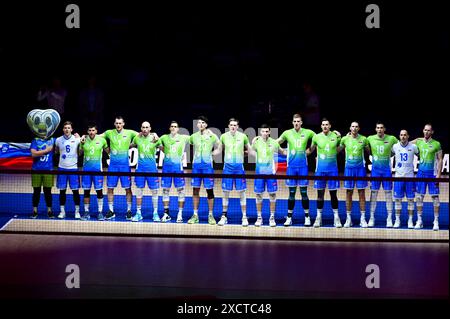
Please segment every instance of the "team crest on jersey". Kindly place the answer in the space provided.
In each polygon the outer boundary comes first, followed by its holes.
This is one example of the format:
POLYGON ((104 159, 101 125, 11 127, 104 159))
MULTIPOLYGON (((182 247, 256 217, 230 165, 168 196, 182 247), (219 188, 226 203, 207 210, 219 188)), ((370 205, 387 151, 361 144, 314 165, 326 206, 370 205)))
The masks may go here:
POLYGON ((302 137, 300 138, 305 138, 305 135, 303 134, 299 135, 302 137))
POLYGON ((363 142, 362 141, 358 141, 359 144, 363 144, 363 142))
POLYGON ((333 138, 329 141, 334 142, 336 140, 333 138))
POLYGON ((388 141, 384 141, 384 144, 389 144, 389 142, 388 141))
POLYGON ((434 147, 431 145, 427 146, 431 149, 434 147))

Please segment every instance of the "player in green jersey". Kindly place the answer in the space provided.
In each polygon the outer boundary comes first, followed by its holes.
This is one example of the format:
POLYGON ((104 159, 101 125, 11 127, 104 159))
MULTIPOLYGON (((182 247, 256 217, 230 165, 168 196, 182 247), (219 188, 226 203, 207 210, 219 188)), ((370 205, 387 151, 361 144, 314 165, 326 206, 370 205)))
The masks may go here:
MULTIPOLYGON (((189 135, 184 135, 178 134, 179 128, 177 121, 172 121, 170 125, 170 134, 166 134, 160 137, 161 143, 160 147, 164 153, 164 158, 162 172, 165 173, 176 173, 180 174, 183 173, 183 165, 182 161, 185 154, 185 149, 186 145, 189 141, 189 135)), ((178 206, 179 208, 176 223, 182 223, 183 221, 182 214, 184 206, 185 196, 185 179, 182 177, 168 177, 164 176, 162 179, 164 214, 161 222, 168 222, 171 218, 169 213, 170 189, 173 182, 178 194, 178 206)))
MULTIPOLYGON (((288 154, 287 159, 287 169, 286 174, 292 176, 308 176, 308 167, 306 151, 309 140, 313 138, 315 134, 312 130, 302 128, 302 119, 300 114, 294 114, 292 123, 294 128, 284 131, 280 137, 275 141, 280 144, 280 145, 286 141, 288 145, 287 150, 288 154)), ((310 226, 311 222, 309 214, 309 199, 307 193, 308 180, 304 179, 288 179, 285 184, 289 187, 288 212, 284 226, 288 226, 292 225, 292 218, 295 205, 295 197, 297 186, 299 186, 302 200, 302 204, 305 214, 305 226, 310 226)))
MULTIPOLYGON (((397 138, 391 135, 385 134, 386 129, 384 124, 381 121, 376 124, 376 134, 368 137, 368 146, 366 147, 370 152, 372 156, 372 168, 371 177, 392 177, 391 156, 392 147, 398 142, 397 138)), ((375 211, 377 204, 377 198, 381 183, 385 192, 385 196, 386 206, 388 214, 386 223, 386 227, 393 227, 392 217, 394 205, 393 206, 392 181, 371 181, 370 212, 370 217, 368 227, 373 227, 375 224, 375 211)))
MULTIPOLYGON (((197 120, 197 127, 199 131, 191 135, 189 141, 194 146, 194 152, 192 168, 192 173, 203 174, 214 174, 213 163, 213 156, 216 155, 219 145, 219 138, 208 129, 208 119, 204 116, 199 116, 197 120), (213 151, 213 146, 217 147, 215 151, 213 151)), ((190 224, 194 224, 199 222, 198 211, 200 199, 199 194, 202 180, 207 193, 208 209, 209 209, 208 222, 211 225, 215 225, 216 221, 213 215, 214 199, 214 178, 193 177, 191 181, 193 189, 193 215, 188 222, 190 224)))
MULTIPOLYGON (((366 177, 366 172, 364 156, 364 151, 367 145, 368 145, 367 138, 359 134, 360 127, 358 122, 352 122, 350 128, 350 135, 344 136, 341 140, 339 150, 345 149, 345 171, 344 176, 357 177, 366 177)), ((364 228, 368 226, 365 217, 366 204, 365 189, 367 186, 367 181, 361 180, 344 180, 344 187, 346 190, 346 199, 347 217, 344 226, 346 228, 352 226, 351 214, 353 205, 352 201, 354 186, 358 190, 360 211, 361 215, 360 220, 360 226, 364 228)))
MULTIPOLYGON (((149 122, 146 121, 141 124, 141 132, 139 135, 135 136, 130 147, 136 147, 138 151, 138 162, 136 172, 157 172, 157 167, 155 157, 156 150, 161 144, 156 133, 151 132, 151 127, 149 122)), ((136 194, 136 202, 137 206, 136 213, 131 220, 137 222, 143 220, 142 213, 142 204, 143 192, 146 182, 152 194, 153 214, 153 221, 157 222, 161 221, 158 214, 158 197, 159 181, 158 177, 152 176, 135 176, 136 194)))
MULTIPOLYGON (((337 157, 337 153, 341 138, 340 132, 335 131, 331 132, 331 123, 325 117, 321 123, 322 132, 313 137, 311 146, 307 153, 308 155, 314 151, 317 147, 317 165, 315 175, 318 176, 338 176, 337 157)), ((339 180, 314 180, 314 188, 317 189, 317 215, 313 227, 320 227, 322 224, 322 212, 324 205, 324 201, 325 189, 328 183, 328 187, 331 199, 331 204, 334 215, 334 226, 338 228, 342 227, 342 225, 339 217, 338 206, 337 189, 339 188, 339 180)))
MULTIPOLYGON (((417 175, 418 178, 440 178, 443 165, 443 154, 441 144, 432 138, 434 131, 432 125, 428 123, 424 127, 423 131, 424 137, 415 140, 415 141, 420 153, 419 169, 417 175)), ((439 209, 440 205, 439 196, 439 182, 416 182, 417 188, 416 201, 418 217, 415 228, 419 229, 423 227, 422 215, 423 211, 423 199, 426 193, 427 187, 428 185, 428 191, 433 200, 434 212, 433 230, 439 230, 439 209)))

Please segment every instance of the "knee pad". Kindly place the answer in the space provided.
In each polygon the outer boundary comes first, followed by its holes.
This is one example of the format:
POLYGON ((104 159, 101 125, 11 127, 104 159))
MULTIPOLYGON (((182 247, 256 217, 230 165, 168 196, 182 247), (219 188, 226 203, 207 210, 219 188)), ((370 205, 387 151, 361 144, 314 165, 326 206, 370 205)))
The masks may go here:
POLYGON ((163 188, 163 201, 169 201, 170 197, 169 198, 170 189, 166 188, 163 188))
POLYGON ((276 200, 276 193, 269 193, 269 198, 270 202, 275 202, 276 200))
POLYGON ((90 190, 84 190, 84 197, 86 198, 90 198, 90 190))
POLYGON ((401 210, 402 208, 402 200, 400 199, 395 199, 395 209, 397 210, 401 210))
POLYGON ((414 199, 408 199, 408 209, 409 211, 414 210, 414 199))
POLYGON ((423 205, 423 203, 424 195, 420 194, 417 194, 416 197, 416 203, 418 207, 422 207, 423 205))
POLYGON ((437 196, 432 196, 433 206, 435 207, 439 207, 440 205, 439 197, 437 196))
POLYGON ((223 206, 228 206, 229 191, 228 193, 228 191, 224 191, 223 194, 223 206))
POLYGON ((308 199, 307 191, 307 187, 300 187, 300 191, 302 199, 308 199))
POLYGON ((262 203, 263 199, 262 194, 256 194, 256 203, 258 204, 262 203))
POLYGON ((378 190, 371 190, 371 201, 373 198, 375 201, 378 195, 378 190))
POLYGON ((338 201, 337 194, 337 190, 332 190, 331 192, 330 190, 331 204, 331 205, 333 209, 337 209, 338 207, 338 201))
POLYGON ((207 198, 210 199, 214 199, 215 195, 214 197, 214 190, 212 189, 208 189, 206 190, 207 194, 207 198))
POLYGON ((392 202, 392 191, 390 190, 386 190, 385 192, 385 196, 386 200, 391 200, 392 202))
POLYGON ((136 188, 136 197, 140 199, 141 198, 143 197, 143 189, 141 188, 136 188))
POLYGON ((102 199, 103 197, 103 191, 101 188, 100 190, 96 190, 97 196, 98 199, 102 199))
POLYGON ((323 189, 319 189, 317 192, 318 196, 317 197, 318 200, 322 200, 323 202, 324 198, 325 190, 323 189))
POLYGON ((245 206, 246 204, 246 195, 245 191, 241 191, 240 194, 240 202, 241 206, 245 206))
POLYGON ((177 189, 178 195, 178 201, 180 202, 184 202, 185 200, 185 191, 184 187, 179 188, 177 189))
POLYGON ((295 200, 296 188, 297 187, 289 187, 289 200, 295 200))
POLYGON ((158 196, 158 190, 157 189, 153 189, 152 191, 151 189, 152 196, 158 196))

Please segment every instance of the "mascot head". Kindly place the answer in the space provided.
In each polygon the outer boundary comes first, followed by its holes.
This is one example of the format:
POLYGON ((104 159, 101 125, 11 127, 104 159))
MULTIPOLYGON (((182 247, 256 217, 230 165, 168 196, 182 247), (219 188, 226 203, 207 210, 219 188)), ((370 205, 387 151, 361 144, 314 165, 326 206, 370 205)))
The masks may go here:
POLYGON ((43 110, 39 109, 34 109, 28 113, 27 118, 27 123, 32 132, 37 136, 43 139, 46 139, 52 136, 56 130, 60 122, 60 115, 56 110, 50 109, 43 110))

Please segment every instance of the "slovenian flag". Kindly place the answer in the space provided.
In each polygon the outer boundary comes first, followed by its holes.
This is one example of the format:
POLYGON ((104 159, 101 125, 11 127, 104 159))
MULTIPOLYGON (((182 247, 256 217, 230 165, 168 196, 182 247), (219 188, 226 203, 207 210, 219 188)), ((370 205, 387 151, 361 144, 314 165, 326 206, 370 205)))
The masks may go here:
POLYGON ((0 142, 0 167, 3 168, 26 169, 31 169, 33 161, 31 156, 30 147, 31 143, 14 143, 0 142))

